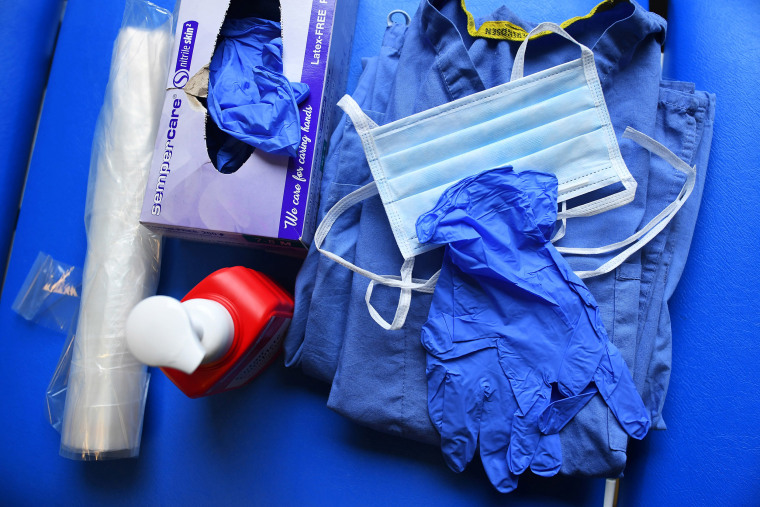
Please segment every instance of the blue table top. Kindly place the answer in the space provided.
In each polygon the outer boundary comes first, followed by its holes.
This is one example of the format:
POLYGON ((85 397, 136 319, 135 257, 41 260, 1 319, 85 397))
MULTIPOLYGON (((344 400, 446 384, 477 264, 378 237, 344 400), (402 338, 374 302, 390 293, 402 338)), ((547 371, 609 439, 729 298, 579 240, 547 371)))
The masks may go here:
MULTIPOLYGON (((59 457, 60 436, 48 425, 44 397, 65 337, 29 323, 11 311, 12 301, 38 252, 43 251, 63 262, 81 266, 85 258, 84 205, 92 136, 107 80, 112 44, 120 24, 124 1, 69 0, 58 40, 0 307, 0 386, 0 503, 5 505, 50 504, 208 504, 239 503, 263 505, 601 505, 604 487, 603 479, 524 477, 517 492, 504 497, 493 490, 477 462, 460 475, 448 470, 438 449, 380 434, 350 422, 325 407, 329 387, 277 363, 245 388, 203 399, 189 400, 157 369, 152 375, 140 452, 138 459, 85 463, 59 457)), ((760 488, 760 403, 755 380, 760 372, 760 299, 755 288, 760 273, 753 259, 760 244, 754 228, 758 221, 758 143, 750 128, 757 122, 758 102, 756 57, 760 38, 755 32, 760 16, 756 7, 694 7, 690 1, 675 1, 669 6, 670 30, 665 65, 671 77, 695 81, 699 88, 718 93, 718 114, 711 162, 690 260, 671 305, 674 335, 673 375, 664 414, 670 428, 631 446, 629 465, 620 487, 620 505, 757 505, 760 488), (729 25, 734 27, 737 38, 725 37, 729 25), (727 54, 731 72, 723 74, 727 54), (737 99, 736 86, 747 92, 737 99)), ((159 293, 180 298, 204 276, 224 266, 244 265, 264 272, 291 289, 300 261, 265 252, 166 239, 159 293)), ((351 91, 359 75, 362 57, 376 53, 390 9, 416 10, 416 0, 360 0, 348 87, 351 91)), ((528 18, 559 21, 590 10, 596 1, 555 2, 556 8, 525 0, 509 3, 528 18)), ((491 0, 468 6, 483 15, 501 2, 491 0)), ((171 0, 158 3, 171 8, 171 0)))

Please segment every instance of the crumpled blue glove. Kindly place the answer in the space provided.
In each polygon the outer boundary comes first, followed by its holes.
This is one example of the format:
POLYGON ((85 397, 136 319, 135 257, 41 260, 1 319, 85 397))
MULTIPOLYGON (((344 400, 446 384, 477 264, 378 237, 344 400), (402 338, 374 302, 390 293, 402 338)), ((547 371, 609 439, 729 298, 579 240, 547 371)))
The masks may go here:
MULTIPOLYGON (((600 393, 626 432, 635 438, 643 438, 649 427, 649 416, 633 383, 630 373, 617 348, 609 342, 595 300, 549 240, 556 217, 557 182, 555 176, 531 171, 516 172, 508 167, 484 172, 462 180, 445 191, 435 208, 417 219, 417 233, 420 241, 447 244, 443 267, 427 322, 423 327, 423 347, 439 362, 447 343, 459 343, 458 356, 481 349, 483 340, 495 342, 501 372, 508 380, 518 410, 503 423, 510 425, 508 450, 502 456, 512 474, 523 473, 546 447, 546 437, 557 433, 596 393, 600 393), (439 284, 448 277, 452 280, 445 286, 439 284)), ((432 378, 427 389, 438 390, 432 378)), ((479 371, 468 371, 465 375, 479 376, 479 371)))
POLYGON ((292 83, 283 75, 282 48, 279 23, 259 18, 227 19, 222 27, 218 44, 209 65, 208 111, 211 118, 220 129, 240 142, 226 140, 211 151, 217 152, 217 169, 223 172, 231 172, 241 166, 252 150, 246 144, 273 154, 295 157, 301 137, 298 105, 309 95, 308 85, 301 83, 292 83))
MULTIPOLYGON (((422 329, 422 342, 427 351, 428 407, 431 420, 441 436, 441 449, 447 465, 456 472, 461 472, 472 459, 479 442, 481 461, 490 481, 498 491, 505 493, 516 489, 518 476, 510 470, 506 461, 512 428, 512 418, 518 409, 509 381, 502 371, 499 361, 498 338, 492 337, 474 338, 466 334, 461 342, 447 332, 441 332, 441 326, 454 325, 450 305, 454 298, 439 298, 446 300, 433 305, 439 318, 429 320, 422 329)), ((531 463, 531 470, 538 475, 547 476, 555 475, 561 467, 561 448, 558 434, 540 436, 539 444, 531 463)), ((453 291, 455 281, 449 269, 441 274, 435 290, 453 291)))
MULTIPOLYGON (((510 470, 506 460, 512 431, 512 419, 518 409, 508 378, 504 374, 499 361, 499 334, 492 329, 493 321, 478 329, 481 323, 477 318, 470 320, 469 315, 476 315, 487 306, 479 307, 480 302, 477 281, 445 262, 435 289, 428 320, 422 329, 422 343, 427 351, 428 403, 430 417, 441 436, 441 447, 445 459, 451 470, 461 472, 471 460, 479 440, 481 460, 491 483, 501 492, 511 492, 517 485, 517 475, 510 470), (476 294, 459 298, 462 289, 472 289, 476 294), (452 332, 465 327, 474 332, 452 332)), ((541 436, 538 449, 533 455, 530 466, 535 475, 554 476, 561 468, 561 448, 558 434, 541 436)), ((543 235, 551 234, 556 213, 550 201, 533 192, 529 196, 543 235)))

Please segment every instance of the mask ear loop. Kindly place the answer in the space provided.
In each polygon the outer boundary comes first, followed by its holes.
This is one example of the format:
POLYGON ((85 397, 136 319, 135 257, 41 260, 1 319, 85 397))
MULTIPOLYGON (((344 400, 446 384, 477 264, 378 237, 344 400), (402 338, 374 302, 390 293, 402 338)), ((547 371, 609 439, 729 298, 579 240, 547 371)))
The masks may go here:
MULTIPOLYGON (((377 323, 386 330, 396 330, 401 328, 405 322, 411 303, 411 290, 407 288, 402 288, 400 293, 399 300, 393 320, 390 324, 380 315, 371 303, 371 298, 375 283, 375 280, 371 280, 367 288, 365 295, 365 302, 369 312, 373 319, 377 323)), ((408 283, 412 280, 411 276, 414 264, 414 258, 406 259, 402 265, 400 278, 404 283, 408 283)))
POLYGON ((326 236, 337 219, 350 207, 370 197, 377 195, 378 191, 375 183, 371 182, 347 195, 341 199, 327 212, 315 233, 314 242, 316 249, 323 255, 352 271, 370 279, 365 298, 369 313, 378 324, 385 329, 390 330, 400 329, 405 322, 411 302, 411 290, 426 293, 433 293, 440 271, 427 280, 412 278, 412 272, 415 258, 406 259, 401 269, 401 276, 385 275, 379 275, 357 266, 334 253, 322 248, 326 236), (401 293, 393 321, 389 324, 376 310, 370 303, 372 292, 376 283, 401 289, 401 293))
POLYGON ((696 166, 692 167, 676 156, 673 152, 663 145, 650 137, 628 126, 622 137, 632 140, 648 151, 662 158, 677 170, 686 174, 686 180, 678 196, 655 217, 640 230, 623 241, 601 247, 591 248, 580 248, 558 247, 557 251, 564 254, 591 255, 615 251, 628 245, 626 249, 593 271, 580 271, 575 274, 583 279, 605 274, 615 269, 634 253, 642 248, 667 226, 692 193, 696 180, 696 166))
MULTIPOLYGON (((567 218, 561 218, 561 226, 550 240, 552 244, 561 239, 565 236, 566 230, 567 218)), ((567 202, 563 201, 561 204, 561 212, 565 212, 567 208, 567 202)))
POLYGON ((416 279, 411 277, 415 257, 404 260, 401 270, 401 276, 393 275, 388 275, 381 277, 387 280, 400 280, 412 288, 402 288, 394 319, 390 325, 374 308, 371 303, 371 298, 375 284, 378 283, 385 285, 390 285, 383 282, 378 282, 375 280, 371 280, 367 288, 365 295, 365 302, 372 317, 380 326, 387 330, 396 330, 403 327, 410 306, 412 290, 419 292, 430 294, 434 292, 435 286, 440 275, 440 269, 427 280, 416 279))
POLYGON ((529 40, 536 35, 542 32, 549 31, 561 36, 579 46, 581 50, 584 66, 588 65, 589 63, 595 67, 593 52, 587 47, 576 40, 560 26, 555 23, 549 22, 543 22, 536 26, 523 41, 519 47, 514 60, 510 81, 514 81, 524 77, 524 64, 525 54, 529 40))
MULTIPOLYGON (((429 293, 433 293, 438 274, 427 280, 419 280, 412 277, 414 262, 413 257, 404 260, 401 270, 401 276, 378 275, 355 265, 329 251, 322 249, 322 245, 326 235, 336 220, 347 208, 356 204, 360 201, 378 194, 377 182, 372 182, 346 196, 335 204, 328 212, 315 233, 314 243, 318 251, 332 260, 357 273, 370 279, 370 283, 365 294, 365 302, 369 312, 375 322, 385 329, 390 330, 400 329, 404 323, 410 307, 412 290, 429 293), (376 283, 401 289, 398 305, 392 322, 388 323, 371 304, 371 297, 376 283)), ((350 95, 346 95, 337 103, 351 119, 362 141, 368 160, 371 164, 373 149, 373 145, 369 131, 377 127, 376 123, 364 113, 350 95)))
POLYGON ((365 302, 372 317, 380 326, 387 330, 393 330, 402 329, 411 304, 411 290, 424 293, 432 294, 434 290, 441 271, 439 270, 427 280, 412 278, 412 274, 415 258, 413 257, 404 261, 401 270, 401 276, 393 275, 382 276, 386 280, 400 280, 411 288, 402 288, 397 307, 392 323, 388 324, 386 320, 378 313, 371 303, 371 297, 376 283, 387 284, 383 282, 378 282, 374 279, 370 281, 365 294, 365 302))

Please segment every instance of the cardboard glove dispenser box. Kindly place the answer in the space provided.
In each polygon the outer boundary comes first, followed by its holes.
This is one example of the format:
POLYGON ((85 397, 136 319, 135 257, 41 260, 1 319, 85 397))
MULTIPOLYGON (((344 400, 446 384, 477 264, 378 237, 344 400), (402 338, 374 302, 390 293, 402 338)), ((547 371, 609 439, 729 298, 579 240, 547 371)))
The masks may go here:
MULTIPOLYGON (((331 132, 340 115, 336 103, 345 91, 358 0, 282 0, 279 4, 283 34, 283 72, 290 81, 307 83, 311 92, 300 105, 301 140, 296 158, 268 154, 258 148, 235 173, 224 174, 216 170, 209 157, 206 142, 206 121, 212 122, 200 101, 193 96, 201 86, 217 42, 217 38, 226 15, 242 5, 238 2, 201 0, 182 0, 179 10, 163 109, 140 220, 143 225, 163 235, 233 245, 260 246, 297 254, 306 252, 314 234, 322 168, 331 132)), ((276 1, 272 12, 278 13, 276 1)))

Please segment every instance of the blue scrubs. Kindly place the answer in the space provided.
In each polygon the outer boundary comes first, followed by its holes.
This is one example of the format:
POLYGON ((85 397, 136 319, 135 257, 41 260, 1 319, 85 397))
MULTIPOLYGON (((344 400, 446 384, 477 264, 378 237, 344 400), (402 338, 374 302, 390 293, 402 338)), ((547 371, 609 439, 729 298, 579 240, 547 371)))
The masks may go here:
MULTIPOLYGON (((670 329, 667 320, 667 300, 680 275, 696 214, 710 141, 712 98, 706 94, 681 89, 688 85, 660 85, 660 52, 665 33, 665 21, 634 3, 622 2, 569 26, 566 31, 594 52, 610 115, 618 137, 628 125, 661 141, 689 163, 697 163, 697 189, 659 238, 667 254, 663 255, 655 240, 612 273, 586 281, 598 302, 611 341, 619 348, 657 426, 669 374, 670 329), (665 258, 677 268, 674 272, 661 266, 665 258)), ((296 300, 311 298, 309 316, 296 315, 307 324, 290 332, 286 351, 288 364, 300 363, 306 371, 332 383, 328 406, 369 428, 437 444, 438 436, 427 416, 425 354, 420 344, 420 329, 427 316, 432 296, 414 293, 406 325, 399 331, 382 330, 369 316, 364 301, 368 280, 324 259, 315 261, 321 269, 307 268, 318 254, 312 250, 299 277, 296 300)), ((466 29, 466 19, 458 1, 423 2, 404 35, 396 72, 376 76, 374 93, 382 96, 388 105, 374 119, 379 123, 386 123, 508 81, 518 42, 470 37, 466 29)), ((639 187, 634 201, 624 207, 589 218, 571 219, 561 246, 593 247, 616 242, 634 233, 673 199, 666 189, 681 190, 682 174, 628 140, 620 142, 622 154, 639 187)), ((619 476, 625 465, 627 436, 598 395, 561 432, 564 474, 619 476)), ((381 274, 397 274, 402 261, 380 199, 374 196, 341 217, 327 238, 327 247, 351 261, 381 274)), ((551 34, 533 42, 526 54, 526 74, 577 58, 577 47, 551 34)), ((399 290, 377 287, 371 302, 386 319, 393 317, 399 290)), ((416 258, 414 277, 427 278, 441 266, 441 248, 416 258)), ((353 165, 357 175, 369 175, 358 140, 338 148, 353 165)), ((574 270, 594 269, 614 254, 599 256, 567 256, 574 270)), ((508 20, 529 30, 538 23, 525 22, 503 6, 487 19, 508 20)), ((334 203, 328 192, 321 195, 334 203)))
MULTIPOLYGON (((284 345, 287 366, 300 365, 306 373, 326 382, 332 382, 342 345, 347 314, 346 305, 350 297, 352 272, 321 255, 312 244, 296 281, 295 312, 284 345)), ((373 179, 357 133, 348 117, 343 115, 333 134, 323 171, 317 222, 321 222, 325 214, 338 200, 373 179)), ((395 75, 406 29, 405 24, 393 24, 387 28, 379 55, 366 60, 353 97, 366 113, 376 122, 382 124, 391 89, 388 85, 390 78, 395 75)), ((335 224, 324 246, 352 263, 354 259, 359 229, 358 225, 361 208, 361 203, 348 210, 335 224)))
MULTIPOLYGON (((657 120, 658 139, 686 162, 697 167, 697 180, 693 193, 673 220, 642 252, 642 288, 639 299, 639 319, 634 373, 637 385, 652 415, 654 428, 665 429, 662 411, 670 375, 672 337, 668 304, 683 271, 689 250, 703 191, 712 137, 712 127, 715 111, 715 96, 696 90, 691 83, 662 81, 657 120)), ((656 204, 667 205, 678 192, 683 175, 676 173, 665 161, 653 156, 651 161, 650 182, 648 192, 647 219, 658 210, 656 204)))

